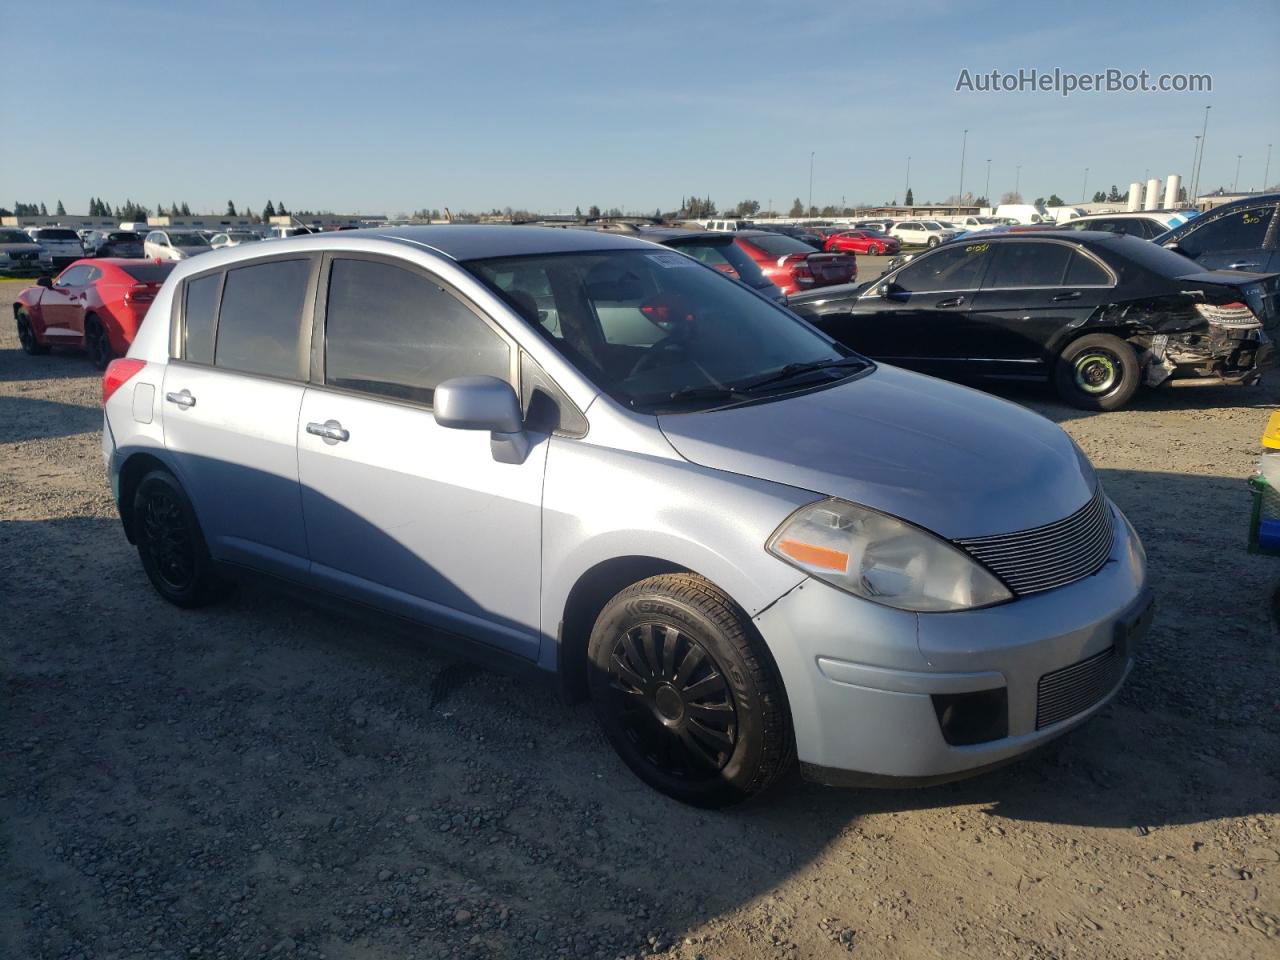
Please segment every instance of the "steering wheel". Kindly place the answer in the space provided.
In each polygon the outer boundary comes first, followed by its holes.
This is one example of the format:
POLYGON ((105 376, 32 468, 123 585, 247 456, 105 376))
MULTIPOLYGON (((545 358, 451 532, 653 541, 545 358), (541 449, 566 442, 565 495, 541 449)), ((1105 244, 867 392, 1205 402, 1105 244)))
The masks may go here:
POLYGON ((637 376, 654 368, 666 365, 674 358, 674 354, 684 353, 684 345, 676 338, 667 336, 650 346, 634 365, 628 375, 628 379, 637 376))

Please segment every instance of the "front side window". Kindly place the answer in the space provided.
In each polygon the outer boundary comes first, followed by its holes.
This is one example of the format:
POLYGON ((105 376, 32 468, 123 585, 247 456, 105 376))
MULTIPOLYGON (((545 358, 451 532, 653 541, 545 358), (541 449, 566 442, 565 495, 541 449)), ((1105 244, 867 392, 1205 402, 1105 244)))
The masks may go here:
POLYGON ((1200 226, 1190 232, 1177 242, 1179 247, 1193 258, 1211 251, 1257 249, 1262 247, 1274 213, 1274 207, 1261 207, 1236 211, 1200 226))
POLYGON ((984 284, 986 288, 1032 287, 1055 287, 1061 284, 1073 249, 1065 244, 1046 242, 1008 242, 998 244, 994 262, 984 284))
POLYGON ((506 342, 453 295, 421 273, 373 260, 335 259, 330 268, 325 335, 325 382, 329 385, 430 405, 436 385, 455 376, 485 375, 510 381, 510 351, 506 342))
POLYGON ((310 258, 263 263, 229 270, 226 275, 218 321, 214 362, 217 366, 241 372, 292 379, 301 377, 302 363, 299 336, 312 266, 310 258))
POLYGON ((977 290, 990 255, 990 244, 980 243, 944 245, 936 251, 918 259, 902 269, 893 280, 895 287, 904 293, 921 293, 945 291, 977 290))
POLYGON ((771 387, 775 376, 790 364, 809 364, 849 358, 849 365, 840 367, 842 376, 866 368, 868 362, 829 342, 797 317, 769 303, 733 281, 674 251, 630 250, 479 260, 464 265, 511 306, 589 379, 620 403, 644 411, 704 409, 740 399, 732 394, 741 391, 748 400, 771 387), (769 388, 755 383, 763 377, 770 380, 769 388))
POLYGON ((173 246, 181 248, 203 247, 207 245, 205 238, 199 234, 193 233, 176 233, 171 236, 171 242, 173 246))
POLYGON ((83 285, 87 283, 92 271, 92 267, 82 265, 69 268, 60 275, 54 285, 59 288, 83 285))

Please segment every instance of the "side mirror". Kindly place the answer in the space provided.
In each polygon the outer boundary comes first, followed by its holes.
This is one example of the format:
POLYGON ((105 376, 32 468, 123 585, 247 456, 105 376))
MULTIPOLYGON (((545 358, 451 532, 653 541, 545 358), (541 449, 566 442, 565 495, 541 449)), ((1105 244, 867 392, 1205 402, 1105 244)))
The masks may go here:
POLYGON ((450 379, 438 385, 433 394, 434 417, 438 424, 446 428, 490 431, 491 453, 497 462, 516 464, 523 463, 532 445, 525 429, 519 403, 513 388, 507 383, 492 376, 469 376, 450 379))
POLYGON ((880 284, 876 291, 883 299, 896 300, 906 299, 907 293, 897 284, 891 281, 880 284))
POLYGON ((1189 256, 1180 246, 1177 241, 1169 241, 1162 245, 1164 249, 1186 256, 1189 256))
POLYGON ((53 284, 52 278, 47 276, 43 276, 38 278, 36 282, 37 286, 45 288, 52 288, 53 284))

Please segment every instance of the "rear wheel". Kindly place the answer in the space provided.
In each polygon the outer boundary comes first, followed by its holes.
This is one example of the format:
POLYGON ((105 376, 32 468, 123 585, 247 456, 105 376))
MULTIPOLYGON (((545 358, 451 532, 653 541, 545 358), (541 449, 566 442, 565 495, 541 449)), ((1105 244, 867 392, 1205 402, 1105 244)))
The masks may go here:
POLYGON ((165 470, 153 470, 144 476, 134 492, 132 511, 133 533, 143 567, 156 590, 168 601, 180 607, 198 607, 219 599, 227 593, 229 583, 215 573, 207 547, 190 502, 178 481, 165 470))
POLYGON ((1065 401, 1082 409, 1099 410, 1114 410, 1126 404, 1137 390, 1141 372, 1136 353, 1131 345, 1117 337, 1105 334, 1093 334, 1076 339, 1064 349, 1056 364, 1055 381, 1058 392, 1065 401))
POLYGON ((692 574, 666 574, 642 581, 622 591, 605 606, 593 629, 588 648, 591 697, 595 711, 613 747, 632 771, 649 785, 682 802, 703 807, 721 807, 744 799, 770 786, 788 766, 794 754, 790 717, 781 680, 769 655, 743 612, 713 584, 692 574))
POLYGON ((940 242, 939 238, 935 237, 929 237, 927 243, 928 248, 933 248, 937 246, 940 242))
POLYGON ((115 355, 110 343, 105 327, 95 315, 89 315, 85 321, 85 348, 91 362, 99 369, 105 369, 115 355))
POLYGON ((49 352, 49 347, 38 342, 29 317, 25 310, 20 309, 16 314, 17 333, 23 351, 29 355, 41 355, 49 352))

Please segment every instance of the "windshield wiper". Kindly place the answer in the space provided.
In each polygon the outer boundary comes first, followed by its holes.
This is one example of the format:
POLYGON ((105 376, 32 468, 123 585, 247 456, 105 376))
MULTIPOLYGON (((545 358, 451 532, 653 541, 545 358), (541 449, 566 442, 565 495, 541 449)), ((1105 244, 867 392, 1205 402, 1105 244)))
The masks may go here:
POLYGON ((776 372, 751 381, 735 383, 734 389, 748 393, 792 379, 797 376, 817 371, 833 371, 848 367, 865 367, 868 363, 863 357, 852 356, 848 357, 831 357, 816 361, 789 363, 776 372))

